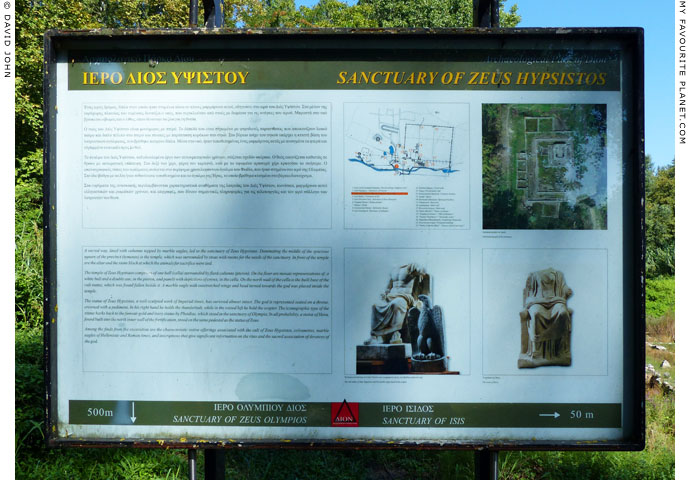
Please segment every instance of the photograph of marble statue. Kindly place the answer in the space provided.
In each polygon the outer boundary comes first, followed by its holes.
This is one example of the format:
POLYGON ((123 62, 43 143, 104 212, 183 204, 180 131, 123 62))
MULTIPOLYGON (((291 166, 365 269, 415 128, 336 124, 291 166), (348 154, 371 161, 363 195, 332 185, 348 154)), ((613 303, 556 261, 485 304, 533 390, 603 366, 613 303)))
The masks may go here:
POLYGON ((432 306, 430 291, 431 278, 423 266, 416 263, 408 263, 394 268, 390 274, 388 283, 379 300, 371 306, 370 329, 370 337, 357 347, 358 373, 444 372, 447 368, 443 319, 441 306, 432 306), (376 364, 380 367, 372 369, 376 364))
POLYGON ((445 354, 445 331, 441 307, 437 305, 432 307, 431 300, 428 295, 419 295, 418 301, 415 306, 411 308, 408 314, 408 327, 412 343, 412 352, 411 366, 413 372, 441 372, 447 370, 447 364, 445 354))
POLYGON ((407 331, 403 329, 408 310, 414 305, 420 295, 429 293, 430 283, 430 278, 423 267, 414 263, 410 263, 396 268, 391 272, 389 281, 385 290, 381 295, 381 300, 372 306, 371 319, 371 337, 363 343, 366 345, 379 344, 390 344, 411 343, 407 331))
POLYGON ((542 270, 530 273, 527 279, 523 293, 523 309, 520 313, 521 333, 521 347, 518 363, 518 368, 531 368, 545 366, 571 366, 571 350, 570 346, 573 310, 568 308, 567 301, 574 294, 566 283, 563 273, 552 268, 542 270))

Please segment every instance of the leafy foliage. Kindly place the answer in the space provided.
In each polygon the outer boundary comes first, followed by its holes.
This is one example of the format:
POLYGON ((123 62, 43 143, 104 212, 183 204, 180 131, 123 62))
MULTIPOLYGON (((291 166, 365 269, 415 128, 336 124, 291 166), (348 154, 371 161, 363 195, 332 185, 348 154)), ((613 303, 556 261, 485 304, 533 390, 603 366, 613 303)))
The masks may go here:
POLYGON ((650 157, 646 156, 646 174, 645 181, 646 192, 645 215, 647 248, 646 273, 649 278, 672 275, 675 273, 675 160, 670 166, 654 169, 650 157))
POLYGON ((26 157, 17 158, 15 165, 15 181, 17 185, 40 184, 42 179, 43 167, 42 162, 43 153, 42 149, 39 149, 30 153, 26 157))
POLYGON ((360 0, 362 4, 370 5, 374 13, 374 18, 378 21, 377 27, 448 27, 471 26, 473 13, 472 2, 459 0, 419 0, 415 2, 410 2, 403 0, 360 0))
POLYGON ((36 329, 22 329, 16 331, 15 342, 15 455, 22 449, 31 449, 35 450, 41 448, 43 408, 42 410, 43 384, 42 337, 40 330, 36 329))
POLYGON ((378 27, 377 22, 374 16, 375 12, 371 5, 363 4, 350 6, 337 0, 322 0, 312 8, 304 7, 300 7, 300 13, 305 24, 314 27, 338 27, 361 28, 369 28, 378 27))
POLYGON ((97 23, 92 18, 85 3, 66 0, 17 0, 15 4, 16 22, 16 39, 15 120, 15 147, 17 157, 21 159, 42 146, 42 96, 43 74, 43 34, 48 29, 79 29, 96 27, 97 23))
POLYGON ((674 311, 675 307, 675 279, 672 277, 657 277, 648 279, 646 285, 646 312, 648 316, 656 317, 660 317, 668 312, 674 311))
POLYGON ((144 2, 140 0, 84 0, 84 4, 99 27, 110 28, 179 28, 188 26, 189 3, 177 0, 149 0, 144 2))
POLYGON ((17 325, 24 328, 31 327, 39 327, 42 323, 43 312, 42 301, 43 260, 42 223, 42 193, 41 184, 34 182, 23 182, 17 184, 15 188, 15 314, 17 325))
MULTIPOLYGON (((353 6, 337 0, 321 0, 313 7, 302 6, 296 9, 294 0, 230 0, 225 3, 226 27, 273 28, 303 28, 326 27, 366 28, 381 27, 415 27, 419 28, 468 27, 472 25, 472 0, 361 0, 353 6)), ((501 1, 500 17, 502 27, 515 27, 521 21, 515 4, 506 12, 501 1)))
MULTIPOLYGON (((372 7, 374 19, 378 22, 376 26, 381 27, 467 27, 472 25, 473 15, 473 2, 469 0, 419 0, 415 2, 404 0, 360 0, 360 5, 368 5, 372 7)), ((500 5, 500 23, 502 27, 515 27, 521 19, 517 13, 517 9, 515 5, 506 13, 501 0, 500 5)))

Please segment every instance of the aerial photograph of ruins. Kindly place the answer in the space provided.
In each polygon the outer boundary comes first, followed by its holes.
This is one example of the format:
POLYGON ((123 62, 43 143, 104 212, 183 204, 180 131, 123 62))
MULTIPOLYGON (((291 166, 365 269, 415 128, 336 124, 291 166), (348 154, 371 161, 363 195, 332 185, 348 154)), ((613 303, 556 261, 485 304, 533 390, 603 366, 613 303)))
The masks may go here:
POLYGON ((607 229, 607 206, 606 105, 592 104, 484 104, 482 108, 483 158, 483 229, 607 229))

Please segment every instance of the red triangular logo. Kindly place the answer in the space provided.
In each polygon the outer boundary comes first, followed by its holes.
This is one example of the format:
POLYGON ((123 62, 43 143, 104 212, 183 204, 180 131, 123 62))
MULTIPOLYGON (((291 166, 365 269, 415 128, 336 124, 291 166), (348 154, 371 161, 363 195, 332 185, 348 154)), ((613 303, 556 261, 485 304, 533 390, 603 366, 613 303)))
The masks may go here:
POLYGON ((331 425, 335 427, 359 427, 359 403, 349 403, 344 399, 342 403, 331 403, 331 425))

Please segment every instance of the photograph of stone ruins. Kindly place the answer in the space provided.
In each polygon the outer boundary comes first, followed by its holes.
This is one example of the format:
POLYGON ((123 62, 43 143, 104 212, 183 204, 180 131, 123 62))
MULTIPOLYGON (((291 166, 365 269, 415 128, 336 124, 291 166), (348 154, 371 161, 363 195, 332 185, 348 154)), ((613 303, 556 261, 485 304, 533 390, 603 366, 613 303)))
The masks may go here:
POLYGON ((482 108, 483 156, 483 229, 565 229, 594 230, 607 228, 607 166, 606 105, 579 104, 484 104, 482 108))

